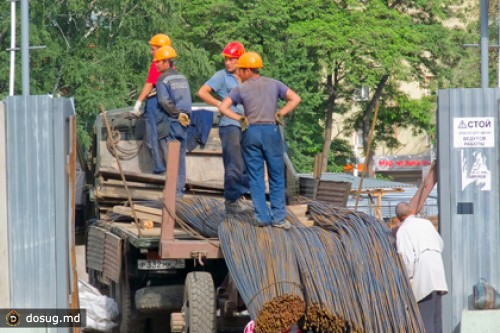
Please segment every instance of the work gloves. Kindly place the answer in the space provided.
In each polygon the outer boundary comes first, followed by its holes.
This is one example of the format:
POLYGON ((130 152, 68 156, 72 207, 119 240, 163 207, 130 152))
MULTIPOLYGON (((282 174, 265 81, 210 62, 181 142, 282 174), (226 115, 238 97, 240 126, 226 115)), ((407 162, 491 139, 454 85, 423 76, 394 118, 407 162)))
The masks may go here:
POLYGON ((278 125, 285 126, 284 116, 279 112, 276 112, 275 115, 275 120, 278 125))
POLYGON ((190 122, 189 116, 185 113, 182 113, 182 111, 179 115, 178 120, 180 124, 184 127, 185 127, 189 126, 190 122))
POLYGON ((129 113, 131 114, 129 115, 136 117, 134 118, 139 118, 142 114, 142 110, 141 112, 140 108, 142 104, 142 101, 138 100, 137 100, 133 108, 133 111, 129 113))
POLYGON ((247 129, 249 125, 248 118, 244 116, 241 116, 238 121, 239 121, 240 127, 241 125, 241 130, 242 132, 246 130, 247 130, 247 129))

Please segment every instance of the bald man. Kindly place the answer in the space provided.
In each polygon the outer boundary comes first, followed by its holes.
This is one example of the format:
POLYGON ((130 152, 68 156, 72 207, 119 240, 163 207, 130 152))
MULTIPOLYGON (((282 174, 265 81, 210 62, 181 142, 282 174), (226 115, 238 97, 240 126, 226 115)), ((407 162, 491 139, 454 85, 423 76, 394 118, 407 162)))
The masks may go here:
POLYGON ((398 230, 396 235, 397 247, 403 261, 406 271, 408 277, 424 323, 426 333, 442 333, 442 296, 448 292, 445 276, 444 267, 442 256, 443 246, 443 240, 433 225, 429 220, 415 217, 414 212, 411 208, 408 202, 401 202, 396 207, 396 215, 402 223, 398 230))

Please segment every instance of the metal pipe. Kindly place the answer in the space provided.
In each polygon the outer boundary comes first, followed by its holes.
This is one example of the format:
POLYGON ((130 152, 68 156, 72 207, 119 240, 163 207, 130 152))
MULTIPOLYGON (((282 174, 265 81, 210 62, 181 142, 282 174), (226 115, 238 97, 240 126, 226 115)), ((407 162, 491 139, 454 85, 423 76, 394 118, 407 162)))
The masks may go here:
POLYGON ((15 72, 15 65, 16 53, 15 49, 16 45, 16 0, 11 0, 11 41, 10 46, 11 44, 10 57, 10 65, 9 88, 9 96, 14 96, 15 72))
POLYGON ((30 76, 29 45, 29 0, 21 0, 21 48, 22 78, 22 92, 23 96, 30 96, 30 76))
POLYGON ((488 0, 481 0, 480 7, 480 31, 481 61, 481 88, 488 88, 488 0))

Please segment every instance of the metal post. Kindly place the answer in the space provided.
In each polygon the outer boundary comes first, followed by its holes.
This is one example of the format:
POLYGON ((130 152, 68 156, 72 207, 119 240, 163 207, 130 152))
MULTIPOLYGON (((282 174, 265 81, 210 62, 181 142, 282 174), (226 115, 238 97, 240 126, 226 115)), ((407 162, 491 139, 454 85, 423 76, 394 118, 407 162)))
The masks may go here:
POLYGON ((29 0, 21 0, 21 50, 22 58, 21 56, 22 68, 22 92, 23 96, 30 96, 30 74, 29 47, 29 0))
POLYGON ((16 0, 11 0, 11 36, 10 65, 9 88, 9 96, 14 96, 15 67, 15 63, 16 53, 15 49, 16 45, 16 0))
POLYGON ((488 0, 481 0, 480 7, 480 36, 481 58, 481 88, 488 88, 488 0))

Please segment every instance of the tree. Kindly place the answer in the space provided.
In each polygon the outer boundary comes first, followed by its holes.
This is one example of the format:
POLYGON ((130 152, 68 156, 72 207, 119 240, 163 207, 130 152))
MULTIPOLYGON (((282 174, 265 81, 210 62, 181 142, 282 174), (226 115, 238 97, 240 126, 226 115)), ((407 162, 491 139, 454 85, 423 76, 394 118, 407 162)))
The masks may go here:
MULTIPOLYGON (((323 72, 324 91, 329 96, 326 103, 324 154, 330 152, 331 118, 334 112, 342 113, 353 108, 356 103, 351 97, 355 89, 363 85, 375 88, 388 75, 392 78, 384 91, 377 124, 374 145, 393 134, 393 127, 386 124, 408 127, 418 123, 425 129, 430 127, 429 122, 431 118, 411 109, 393 108, 405 95, 397 88, 399 81, 413 81, 421 76, 423 70, 438 74, 442 53, 436 40, 446 41, 452 33, 436 21, 443 11, 436 11, 415 17, 404 13, 410 8, 399 10, 402 4, 398 2, 372 1, 365 3, 354 1, 337 2, 333 5, 320 1, 309 2, 307 12, 303 20, 295 21, 288 30, 294 38, 299 39, 322 64, 323 72)), ((365 152, 370 121, 370 112, 366 112, 367 103, 361 103, 361 110, 348 119, 345 126, 352 131, 362 128, 365 152)), ((424 9, 431 5, 437 5, 435 1, 420 1, 424 9)), ((430 108, 425 112, 431 115, 432 107, 426 104, 430 108)), ((455 55, 457 46, 449 45, 449 50, 455 48, 455 55)))
MULTIPOLYGON (((130 0, 88 1, 84 0, 30 1, 30 45, 46 45, 46 49, 31 52, 31 94, 45 94, 50 93, 56 96, 74 96, 80 137, 88 144, 89 140, 87 133, 91 128, 100 103, 107 109, 121 107, 132 104, 144 82, 151 61, 147 41, 153 35, 159 32, 170 33, 180 56, 176 66, 193 78, 195 74, 211 72, 212 68, 203 60, 209 54, 187 41, 182 40, 183 28, 174 1, 130 0)), ((11 21, 2 15, 0 41, 7 42, 5 22, 11 21)), ((5 2, 0 5, 1 13, 9 13, 5 2)), ((19 93, 20 83, 18 79, 16 86, 19 93)), ((5 81, 0 79, 0 87, 5 81)))
MULTIPOLYGON (((327 170, 336 170, 352 156, 345 142, 331 136, 333 126, 346 133, 360 129, 363 117, 367 122, 371 117, 367 102, 355 102, 352 97, 354 91, 364 85, 374 89, 385 75, 390 75, 382 94, 374 144, 396 145, 393 134, 393 126, 413 126, 417 130, 431 130, 430 116, 435 108, 435 95, 421 101, 411 101, 398 88, 399 82, 420 80, 423 70, 436 75, 439 87, 446 87, 470 76, 460 76, 451 69, 464 57, 461 47, 468 32, 446 29, 441 24, 451 13, 448 5, 459 0, 386 1, 382 0, 359 1, 355 0, 309 0, 306 7, 301 0, 234 1, 220 0, 167 0, 160 2, 152 0, 57 0, 30 2, 31 45, 47 45, 45 50, 31 52, 31 90, 33 94, 51 93, 62 96, 74 96, 78 117, 78 125, 82 133, 90 129, 100 103, 109 109, 132 104, 144 81, 150 61, 147 41, 155 32, 169 33, 179 56, 175 64, 188 78, 194 93, 222 64, 221 50, 228 41, 239 40, 250 50, 260 52, 265 62, 262 74, 282 81, 302 96, 302 104, 287 119, 286 135, 290 156, 301 171, 311 171, 314 155, 322 151, 331 158, 327 170), (332 121, 332 114, 346 115, 352 109, 359 109, 341 124, 332 121)), ((0 44, 8 48, 9 34, 8 1, 0 4, 0 44)), ((0 71, 0 86, 5 97, 8 73, 0 71)), ((8 63, 8 54, 0 53, 0 61, 8 63)))

